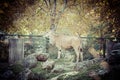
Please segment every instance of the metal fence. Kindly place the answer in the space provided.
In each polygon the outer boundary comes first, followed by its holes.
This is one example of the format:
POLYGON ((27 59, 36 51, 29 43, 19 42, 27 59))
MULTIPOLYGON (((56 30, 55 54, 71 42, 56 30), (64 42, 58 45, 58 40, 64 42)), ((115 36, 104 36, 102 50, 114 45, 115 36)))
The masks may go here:
POLYGON ((42 52, 46 52, 46 39, 44 38, 40 35, 39 36, 37 35, 2 35, 4 34, 0 35, 0 62, 10 62, 12 63, 19 60, 20 57, 21 59, 30 54, 36 53, 39 52, 39 53, 42 52), (23 55, 24 57, 21 56, 23 55))
MULTIPOLYGON (((18 42, 16 41, 17 44, 19 42, 20 39, 20 43, 16 45, 18 45, 18 48, 23 48, 25 49, 20 49, 22 50, 23 50, 24 54, 24 56, 26 56, 30 54, 41 52, 48 53, 53 53, 52 55, 56 54, 57 52, 57 51, 56 47, 54 47, 51 45, 49 45, 48 41, 45 37, 44 39, 41 35, 11 35, 5 34, 3 35, 4 34, 0 35, 0 61, 2 62, 10 60, 8 59, 10 55, 9 56, 10 52, 10 49, 13 49, 14 50, 16 46, 14 45, 10 46, 10 44, 14 44, 15 42, 14 40, 17 39, 18 41, 18 42), (23 44, 25 45, 22 45, 19 47, 20 44, 24 43, 23 44)), ((118 40, 115 40, 115 38, 106 38, 90 37, 81 37, 82 40, 83 50, 86 55, 90 53, 98 53, 101 55, 103 56, 101 57, 106 57, 107 54, 111 52, 113 46, 117 43, 119 43, 119 37, 118 39, 117 37, 118 40), (91 52, 89 50, 91 47, 93 51, 91 52)), ((13 51, 10 53, 17 53, 17 51, 19 51, 21 50, 19 49, 15 52, 13 51)), ((87 56, 86 58, 88 58, 87 56)))

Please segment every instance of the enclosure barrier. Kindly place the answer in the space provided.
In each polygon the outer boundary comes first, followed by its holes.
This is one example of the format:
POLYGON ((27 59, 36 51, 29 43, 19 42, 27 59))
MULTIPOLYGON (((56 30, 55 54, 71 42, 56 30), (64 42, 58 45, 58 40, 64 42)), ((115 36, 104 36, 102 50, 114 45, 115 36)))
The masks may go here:
MULTIPOLYGON (((4 50, 4 48, 2 49, 2 46, 3 45, 5 45, 7 45, 3 43, 6 39, 8 42, 8 46, 9 44, 8 51, 9 49, 8 54, 8 58, 7 58, 9 63, 12 64, 17 63, 15 62, 20 62, 24 59, 25 55, 27 55, 37 52, 41 51, 47 53, 49 53, 48 46, 48 40, 42 37, 42 35, 20 35, 16 34, 18 35, 14 34, 16 35, 3 34, 1 35, 0 33, 0 38, 1 44, 0 49, 1 49, 3 50, 4 50)), ((112 49, 112 47, 114 44, 119 42, 120 38, 119 39, 118 37, 116 41, 112 41, 115 39, 117 38, 108 38, 94 37, 81 37, 81 38, 83 42, 83 46, 85 46, 85 48, 88 47, 88 48, 92 46, 93 47, 101 51, 103 57, 107 57, 105 56, 109 54, 107 53, 110 53, 112 49), (87 43, 87 46, 84 44, 85 43, 87 43)), ((3 58, 7 55, 4 54, 7 54, 6 51, 2 51, 0 50, 0 53, 1 51, 0 57, 1 58, 3 58)))

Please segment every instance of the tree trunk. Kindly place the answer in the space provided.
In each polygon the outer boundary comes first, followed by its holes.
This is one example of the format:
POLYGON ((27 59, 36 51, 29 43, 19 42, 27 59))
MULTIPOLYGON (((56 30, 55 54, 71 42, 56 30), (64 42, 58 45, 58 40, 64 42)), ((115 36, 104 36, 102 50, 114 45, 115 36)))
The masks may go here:
POLYGON ((106 43, 106 53, 107 53, 106 57, 110 57, 109 56, 112 50, 112 48, 114 44, 115 43, 110 40, 107 40, 106 43))

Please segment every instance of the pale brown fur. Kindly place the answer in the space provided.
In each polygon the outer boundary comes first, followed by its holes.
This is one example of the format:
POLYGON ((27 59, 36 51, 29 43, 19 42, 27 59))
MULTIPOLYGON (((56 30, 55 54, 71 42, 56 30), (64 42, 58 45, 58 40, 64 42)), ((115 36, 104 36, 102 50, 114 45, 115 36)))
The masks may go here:
POLYGON ((46 34, 46 35, 44 36, 49 38, 49 42, 53 45, 55 45, 58 49, 58 57, 57 58, 59 59, 61 55, 61 50, 62 48, 65 49, 73 48, 75 50, 76 54, 76 62, 79 62, 80 57, 82 62, 83 60, 83 58, 82 45, 79 37, 64 35, 56 34, 55 32, 51 30, 51 31, 46 34))

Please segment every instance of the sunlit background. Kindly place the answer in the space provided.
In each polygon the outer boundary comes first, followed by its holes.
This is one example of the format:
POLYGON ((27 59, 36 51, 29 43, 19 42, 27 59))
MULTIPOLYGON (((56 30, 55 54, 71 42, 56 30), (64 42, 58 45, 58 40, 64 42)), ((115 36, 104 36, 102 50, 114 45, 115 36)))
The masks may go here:
POLYGON ((107 37, 117 37, 120 30, 116 27, 119 27, 119 7, 117 6, 119 3, 117 5, 117 1, 113 1, 111 2, 107 0, 54 0, 46 1, 48 0, 18 0, 20 1, 12 0, 7 0, 5 1, 0 1, 2 2, 0 6, 0 21, 1 25, 0 26, 0 30, 12 34, 32 34, 41 35, 47 30, 50 28, 51 24, 55 24, 55 25, 57 28, 57 32, 71 35, 76 35, 81 34, 79 35, 84 36, 107 37), (112 3, 115 3, 113 6, 112 3))

